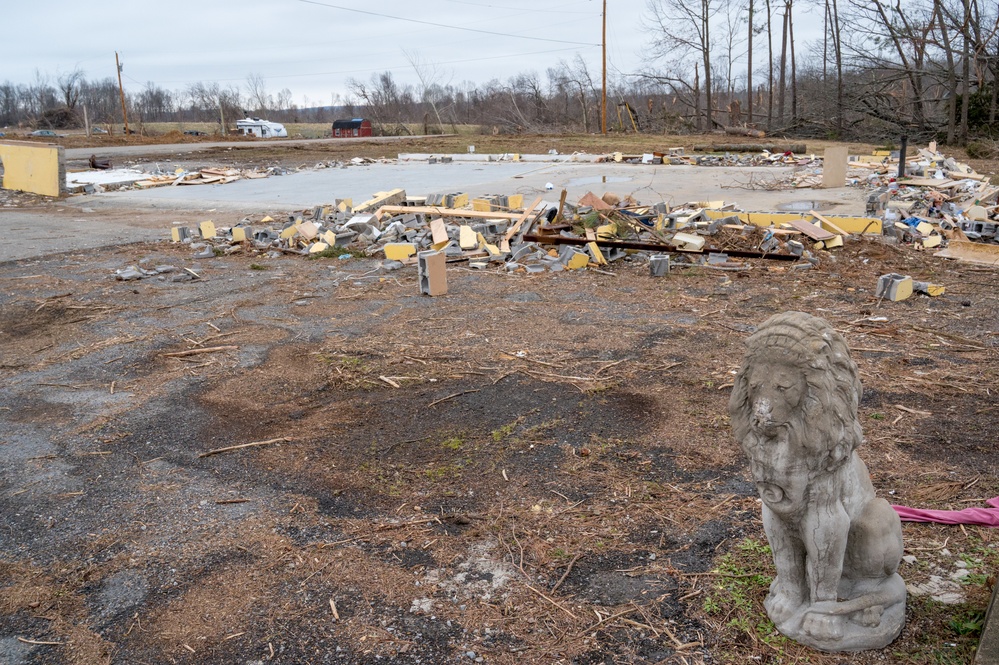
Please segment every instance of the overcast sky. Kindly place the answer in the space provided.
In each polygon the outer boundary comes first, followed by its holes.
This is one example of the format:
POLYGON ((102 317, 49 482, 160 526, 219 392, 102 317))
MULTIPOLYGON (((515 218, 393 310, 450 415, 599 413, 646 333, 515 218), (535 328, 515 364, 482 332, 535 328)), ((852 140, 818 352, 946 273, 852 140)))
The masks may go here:
MULTIPOLYGON (((547 68, 581 54, 599 81, 602 0, 372 0, 363 3, 344 0, 263 0, 145 3, 117 0, 88 3, 48 0, 9 2, 2 12, 7 29, 0 43, 0 82, 33 83, 36 70, 55 84, 58 76, 79 68, 91 80, 115 75, 115 50, 122 60, 124 87, 136 92, 150 80, 169 90, 180 90, 197 81, 212 81, 244 87, 250 73, 262 75, 271 94, 288 87, 296 104, 328 105, 333 94, 345 94, 348 77, 367 81, 373 73, 390 70, 401 83, 417 81, 410 58, 438 67, 441 83, 483 83, 533 69, 543 77, 547 68)), ((640 67, 642 46, 649 39, 641 26, 646 0, 608 0, 608 69, 631 74, 640 67)))

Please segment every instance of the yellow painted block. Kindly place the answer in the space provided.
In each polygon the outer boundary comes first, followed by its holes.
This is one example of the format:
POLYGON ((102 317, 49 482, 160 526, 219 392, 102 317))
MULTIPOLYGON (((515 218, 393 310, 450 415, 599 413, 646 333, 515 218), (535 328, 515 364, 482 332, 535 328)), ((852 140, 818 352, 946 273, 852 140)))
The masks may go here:
POLYGON ((352 198, 347 198, 339 201, 336 206, 340 212, 345 212, 349 209, 352 209, 353 205, 352 198))
POLYGON ((499 256, 501 252, 497 246, 492 244, 487 243, 483 243, 484 249, 491 255, 495 256, 499 256))
POLYGON ((930 235, 923 238, 921 242, 924 248, 931 248, 938 247, 942 241, 942 237, 939 235, 930 235))
POLYGON ((467 206, 469 202, 469 195, 466 193, 462 193, 455 195, 454 199, 453 208, 461 208, 467 206))
POLYGON ((288 227, 281 232, 279 237, 283 239, 289 239, 298 233, 298 225, 293 225, 288 227))
POLYGON ((584 268, 589 264, 589 256, 584 253, 575 253, 570 259, 567 264, 567 268, 574 270, 584 268))
POLYGON ((432 243, 431 247, 433 251, 439 251, 443 249, 447 246, 449 242, 448 240, 446 240, 436 243, 432 243))
POLYGON ((312 222, 305 222, 299 225, 299 233, 307 240, 312 240, 318 236, 318 226, 312 222))
POLYGON ((328 244, 320 241, 312 244, 309 249, 309 253, 312 254, 320 253, 324 251, 329 248, 328 244))
POLYGON ((199 228, 200 233, 202 238, 206 239, 215 238, 216 236, 216 228, 213 222, 211 220, 200 223, 199 228))
POLYGON ((268 215, 269 216, 266 216, 259 221, 262 223, 269 223, 274 222, 274 219, 268 215))
POLYGON ((891 151, 885 150, 875 150, 872 154, 876 157, 886 157, 891 155, 891 151))
POLYGON ((922 235, 927 236, 933 231, 933 225, 927 222, 923 221, 916 226, 916 230, 922 235))
POLYGON ((828 249, 844 246, 844 242, 842 236, 836 235, 834 237, 826 240, 824 242, 825 247, 828 249))
POLYGON ((676 246, 681 247, 686 250, 699 251, 703 248, 705 241, 704 237, 699 235, 684 233, 678 233, 673 236, 673 241, 676 246))
POLYGON ((330 230, 326 230, 322 235, 322 241, 326 243, 331 246, 335 245, 336 239, 336 234, 330 230))
POLYGON ((588 247, 595 262, 600 265, 606 265, 607 262, 603 255, 601 251, 595 242, 591 242, 586 245, 588 247))
POLYGON ((517 162, 521 161, 521 157, 519 153, 516 153, 512 154, 512 161, 517 162))
POLYGON ((417 253, 417 247, 411 243, 387 243, 384 247, 385 255, 386 259, 390 260, 401 261, 417 253))
POLYGON ((248 227, 234 227, 232 230, 232 240, 235 242, 245 242, 252 239, 253 233, 252 228, 248 227))
POLYGON ((171 230, 171 237, 174 242, 182 242, 183 238, 181 234, 181 227, 172 227, 171 230))
POLYGON ((623 154, 620 152, 615 152, 613 155, 613 159, 614 161, 619 163, 623 161, 623 154))
POLYGON ((488 212, 492 210, 492 202, 487 199, 472 199, 472 209, 476 211, 488 212))
POLYGON ((443 219, 438 218, 430 220, 430 228, 432 237, 432 241, 435 245, 443 243, 447 243, 449 239, 446 228, 446 225, 443 219))
POLYGON ((613 239, 616 235, 616 226, 612 224, 597 227, 596 232, 597 237, 601 239, 613 239))
MULTIPOLYGON (((711 220, 737 215, 742 223, 749 224, 765 228, 803 219, 810 221, 811 217, 801 213, 755 212, 734 213, 730 211, 714 210, 704 210, 705 215, 711 220)), ((882 219, 875 217, 853 217, 847 216, 825 215, 838 227, 848 234, 882 235, 882 219)))
POLYGON ((932 297, 936 297, 945 294, 945 288, 943 285, 933 284, 925 284, 924 292, 928 295, 932 297))
POLYGON ((2 188, 28 192, 47 196, 58 197, 65 190, 65 181, 64 152, 62 147, 55 145, 43 145, 26 142, 0 142, 0 157, 4 170, 2 188))
POLYGON ((522 194, 517 194, 513 195, 510 195, 507 197, 509 208, 513 210, 518 210, 522 209, 524 205, 523 196, 522 194))
POLYGON ((459 227, 459 245, 461 249, 466 250, 474 249, 478 248, 478 244, 475 233, 470 226, 463 225, 459 227))

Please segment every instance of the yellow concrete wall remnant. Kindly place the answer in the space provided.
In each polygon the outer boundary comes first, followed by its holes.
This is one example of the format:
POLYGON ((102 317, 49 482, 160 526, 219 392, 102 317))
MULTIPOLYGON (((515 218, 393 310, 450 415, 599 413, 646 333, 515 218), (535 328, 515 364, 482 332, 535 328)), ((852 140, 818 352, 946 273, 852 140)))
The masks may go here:
POLYGON ((4 170, 2 188, 27 192, 48 196, 57 197, 65 192, 66 184, 64 148, 56 145, 43 145, 13 141, 0 143, 0 160, 3 164, 4 170))
POLYGON ((384 247, 385 255, 386 259, 390 260, 401 261, 417 253, 417 247, 411 243, 387 243, 384 247))

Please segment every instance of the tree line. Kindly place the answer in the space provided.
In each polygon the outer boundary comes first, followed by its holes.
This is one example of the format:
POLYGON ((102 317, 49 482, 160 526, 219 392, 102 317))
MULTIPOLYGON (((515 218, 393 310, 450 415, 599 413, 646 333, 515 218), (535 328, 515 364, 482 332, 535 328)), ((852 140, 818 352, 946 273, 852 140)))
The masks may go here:
MULTIPOLYGON (((724 128, 750 128, 787 136, 843 139, 890 140, 902 134, 956 144, 975 136, 999 137, 999 4, 992 0, 647 0, 645 62, 639 72, 610 73, 606 109, 608 130, 659 133, 703 132, 724 128), (802 28, 822 33, 815 39, 795 38, 802 28)), ((297 104, 288 88, 271 95, 262 76, 251 74, 241 85, 198 82, 173 92, 152 83, 124 94, 130 122, 216 122, 221 130, 246 113, 284 122, 327 122, 340 117, 369 117, 379 133, 441 133, 455 130, 457 125, 479 125, 495 133, 600 132, 603 111, 601 77, 580 55, 544 70, 517 73, 504 80, 455 84, 440 67, 408 53, 415 83, 400 83, 397 72, 378 72, 365 79, 347 79, 345 95, 331 95, 329 105, 304 98, 297 104)), ((52 80, 38 72, 30 84, 0 83, 0 124, 45 127, 81 126, 84 112, 93 124, 117 124, 123 117, 116 79, 87 80, 83 72, 75 71, 52 80)))

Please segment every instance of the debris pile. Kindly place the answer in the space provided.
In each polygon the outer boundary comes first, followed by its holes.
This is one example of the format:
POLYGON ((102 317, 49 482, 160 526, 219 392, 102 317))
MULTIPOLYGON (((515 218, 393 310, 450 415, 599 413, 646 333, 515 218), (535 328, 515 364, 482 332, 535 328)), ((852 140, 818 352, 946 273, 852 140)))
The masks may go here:
MULTIPOLYGON (((812 222, 800 214, 745 213, 725 201, 698 201, 671 208, 664 201, 650 205, 609 192, 599 196, 589 191, 574 204, 567 202, 564 189, 558 202, 538 198, 525 206, 521 195, 495 195, 470 198, 466 193, 455 192, 413 197, 398 189, 375 193, 371 199, 357 204, 348 198, 288 216, 282 224, 269 216, 254 222, 247 217, 228 229, 206 220, 195 230, 180 225, 172 229, 173 242, 190 243, 197 259, 240 252, 277 256, 294 254, 346 259, 359 255, 382 257, 381 268, 390 271, 417 264, 421 277, 433 274, 443 263, 465 262, 472 269, 498 269, 529 274, 589 268, 598 270, 619 260, 648 262, 652 275, 667 275, 672 264, 701 265, 711 269, 736 271, 749 269, 740 259, 759 258, 788 262, 794 267, 809 268, 818 261, 812 252, 840 247, 849 233, 838 225, 867 224, 863 231, 880 233, 879 220, 829 217, 810 211, 812 222)), ((430 277, 424 292, 436 290, 430 277)))

